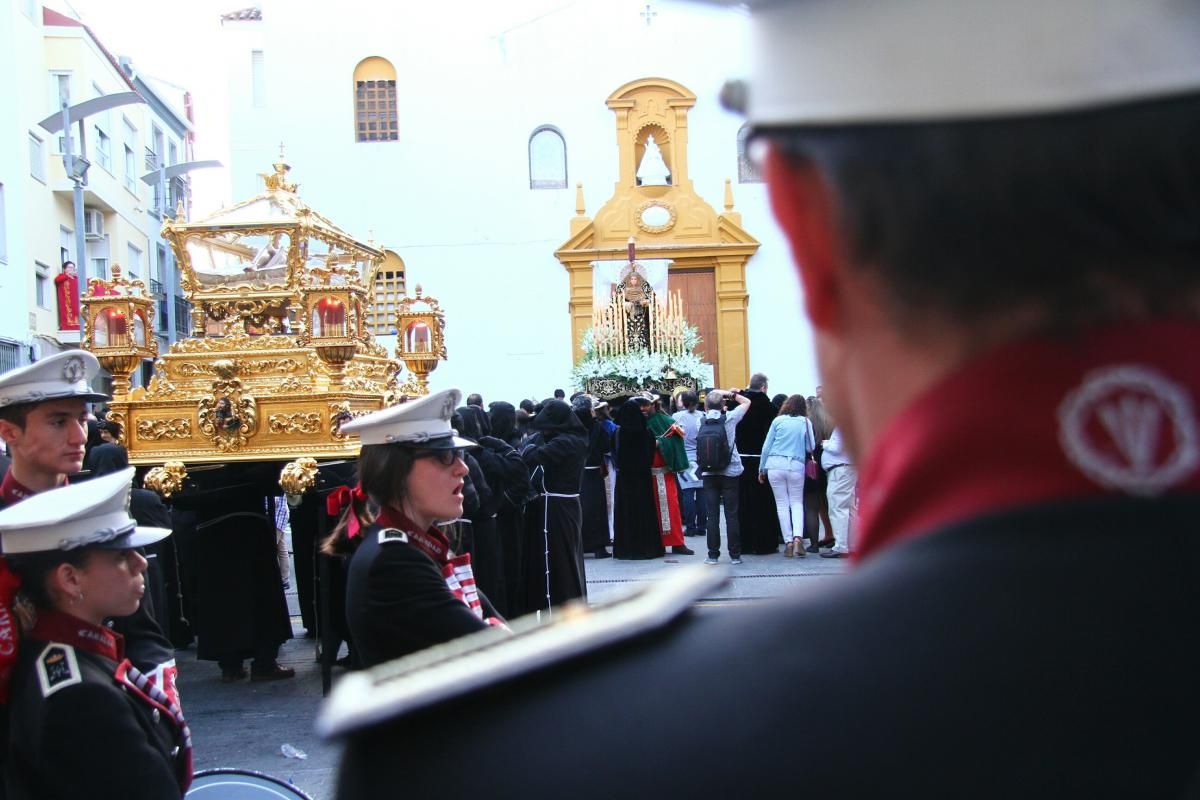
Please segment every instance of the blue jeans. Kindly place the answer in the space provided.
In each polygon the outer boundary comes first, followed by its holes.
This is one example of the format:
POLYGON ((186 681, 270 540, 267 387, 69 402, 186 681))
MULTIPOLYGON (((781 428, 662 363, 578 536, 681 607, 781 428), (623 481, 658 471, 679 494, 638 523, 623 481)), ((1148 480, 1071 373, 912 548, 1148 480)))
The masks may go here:
POLYGON ((680 494, 685 535, 692 536, 703 535, 706 531, 707 518, 705 497, 702 486, 692 489, 680 489, 680 494))

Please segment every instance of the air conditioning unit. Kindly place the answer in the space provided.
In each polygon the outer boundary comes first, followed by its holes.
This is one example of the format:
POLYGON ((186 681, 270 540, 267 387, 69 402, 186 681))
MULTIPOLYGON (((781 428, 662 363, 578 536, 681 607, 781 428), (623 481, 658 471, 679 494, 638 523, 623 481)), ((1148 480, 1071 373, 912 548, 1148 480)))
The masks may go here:
POLYGON ((99 240, 104 238, 104 217, 102 212, 97 209, 84 209, 84 226, 85 238, 93 240, 99 240))

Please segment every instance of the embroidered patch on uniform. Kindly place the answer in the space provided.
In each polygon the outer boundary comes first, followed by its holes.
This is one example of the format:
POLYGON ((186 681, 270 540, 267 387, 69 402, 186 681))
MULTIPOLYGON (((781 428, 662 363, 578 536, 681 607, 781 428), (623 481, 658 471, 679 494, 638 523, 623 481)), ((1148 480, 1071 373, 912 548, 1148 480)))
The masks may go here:
POLYGON ((36 664, 37 674, 44 697, 48 697, 57 691, 68 686, 80 683, 82 679, 74 648, 63 644, 51 643, 39 655, 36 664))
POLYGON ((1084 474, 1100 485, 1138 495, 1158 494, 1187 479, 1200 464, 1200 442, 1194 410, 1187 390, 1157 371, 1138 365, 1123 365, 1089 373, 1079 387, 1066 396, 1059 408, 1060 442, 1067 456, 1084 474))
POLYGON ((396 528, 384 528, 379 531, 378 538, 379 544, 400 543, 408 543, 408 537, 406 533, 396 528))

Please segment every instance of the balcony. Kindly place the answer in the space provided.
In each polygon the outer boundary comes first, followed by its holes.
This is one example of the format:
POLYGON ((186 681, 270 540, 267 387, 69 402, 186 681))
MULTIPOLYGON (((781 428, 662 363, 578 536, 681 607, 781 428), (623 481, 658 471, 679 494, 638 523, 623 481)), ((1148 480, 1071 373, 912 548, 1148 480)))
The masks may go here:
POLYGON ((145 168, 148 172, 160 169, 160 162, 159 157, 151 148, 145 148, 145 168))

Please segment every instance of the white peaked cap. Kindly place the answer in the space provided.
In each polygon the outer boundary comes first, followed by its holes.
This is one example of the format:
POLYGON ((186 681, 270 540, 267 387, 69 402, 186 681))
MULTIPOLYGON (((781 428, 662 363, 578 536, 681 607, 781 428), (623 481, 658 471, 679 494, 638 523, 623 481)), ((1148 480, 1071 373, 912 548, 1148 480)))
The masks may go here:
POLYGON ((29 365, 0 375, 0 407, 17 404, 39 402, 52 399, 77 398, 87 401, 101 401, 110 399, 108 395, 94 391, 89 384, 100 371, 99 361, 91 353, 83 350, 70 350, 55 354, 29 365))
POLYGON ((76 549, 80 547, 98 547, 104 549, 129 549, 154 543, 171 534, 170 528, 138 527, 128 512, 131 484, 135 470, 129 468, 84 482, 42 492, 0 511, 0 547, 5 555, 76 549))
POLYGON ((476 447, 475 442, 455 436, 450 422, 455 409, 460 403, 462 395, 458 389, 446 389, 429 395, 378 411, 343 424, 339 430, 344 434, 357 434, 364 445, 385 444, 400 444, 416 446, 426 449, 450 449, 476 447))
POLYGON ((982 118, 1068 112, 1200 91, 1200 0, 752 0, 721 3, 749 7, 751 14, 751 76, 743 92, 726 87, 725 104, 745 113, 755 126, 833 125, 982 118))

